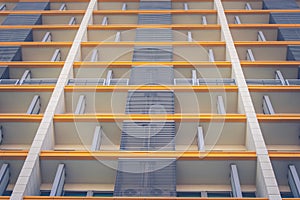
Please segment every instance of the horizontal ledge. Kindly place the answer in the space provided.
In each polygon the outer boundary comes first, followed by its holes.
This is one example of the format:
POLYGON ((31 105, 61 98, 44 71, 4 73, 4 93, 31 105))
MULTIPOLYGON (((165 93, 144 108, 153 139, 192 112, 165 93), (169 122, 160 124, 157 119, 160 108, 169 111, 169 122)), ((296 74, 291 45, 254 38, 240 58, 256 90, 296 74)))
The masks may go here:
POLYGON ((279 122, 283 122, 288 121, 286 122, 295 121, 299 121, 300 119, 300 114, 279 114, 271 115, 257 114, 258 121, 261 122, 274 122, 278 123, 279 122))
POLYGON ((299 11, 299 9, 293 9, 295 10, 287 9, 275 9, 261 10, 263 9, 259 10, 249 10, 241 9, 239 10, 224 10, 225 14, 265 14, 263 13, 267 14, 276 12, 277 13, 298 13, 299 11))
POLYGON ((180 92, 237 92, 238 89, 237 86, 207 86, 193 86, 189 85, 185 86, 162 86, 150 85, 144 86, 146 85, 142 85, 140 86, 65 86, 65 92, 126 92, 129 90, 150 90, 148 91, 157 90, 172 90, 180 92))
POLYGON ((216 24, 207 25, 191 24, 181 24, 163 25, 147 25, 129 24, 119 24, 111 25, 109 24, 104 26, 100 25, 90 25, 88 26, 88 30, 106 30, 117 29, 124 29, 129 30, 127 29, 146 28, 162 28, 181 29, 185 29, 183 30, 192 29, 199 29, 208 30, 206 29, 220 30, 221 26, 216 24))
MULTIPOLYGON (((141 200, 139 199, 146 200, 268 200, 268 198, 249 198, 245 197, 241 198, 234 197, 224 197, 220 198, 206 197, 160 197, 93 197, 70 197, 58 196, 54 197, 50 196, 24 196, 23 199, 26 200, 40 200, 38 199, 47 200, 54 200, 58 199, 65 200, 89 200, 93 199, 100 200, 141 200)), ((8 199, 10 198, 3 197, 3 199, 8 199)), ((293 199, 299 200, 300 199, 294 198, 293 199)), ((285 200, 289 200, 291 199, 287 199, 285 200)), ((1 196, 0 199, 2 199, 1 196)))
POLYGON ((157 62, 153 63, 149 62, 134 62, 131 61, 127 62, 74 62, 73 67, 76 68, 87 67, 91 67, 100 68, 98 67, 105 68, 131 68, 132 66, 145 65, 153 65, 151 66, 158 65, 170 65, 174 67, 172 68, 186 68, 205 67, 215 67, 222 68, 224 67, 231 68, 231 62, 227 61, 209 62, 161 62, 157 62))
POLYGON ((233 43, 237 46, 256 46, 256 48, 259 44, 259 47, 270 46, 279 46, 296 45, 300 45, 300 41, 238 41, 233 43))
POLYGON ((126 114, 106 114, 96 113, 94 114, 84 114, 80 115, 68 114, 58 114, 54 116, 54 122, 88 122, 92 121, 107 122, 114 122, 119 121, 121 122, 127 120, 138 120, 142 121, 144 120, 148 121, 153 120, 173 120, 177 122, 199 122, 197 121, 206 122, 246 122, 246 116, 242 114, 229 114, 225 115, 211 114, 172 114, 162 115, 158 114, 154 115, 140 114, 134 114, 130 115, 126 114))
POLYGON ((71 47, 73 42, 0 42, 0 46, 15 46, 28 47, 26 46, 33 47, 41 47, 39 48, 48 47, 52 47, 50 46, 59 47, 71 47))
POLYGON ((286 27, 291 28, 295 28, 300 27, 300 24, 229 24, 229 28, 277 28, 281 27, 288 28, 286 27))
POLYGON ((16 14, 35 14, 52 15, 72 15, 85 14, 85 10, 66 10, 62 11, 56 10, 5 10, 0 12, 0 17, 1 15, 16 14))
MULTIPOLYGON (((140 2, 140 0, 113 0, 113 2, 140 2)), ((98 2, 112 2, 112 0, 98 0, 98 2)), ((213 0, 201 0, 201 2, 213 2, 213 0)), ((182 2, 182 0, 169 0, 172 2, 182 2)), ((189 2, 199 2, 199 0, 189 0, 189 2)))
POLYGON ((71 25, 65 24, 67 25, 1 25, 0 29, 48 29, 46 30, 51 29, 65 29, 66 31, 69 30, 73 29, 77 29, 81 26, 77 24, 71 25))
POLYGON ((3 114, 4 113, 0 114, 0 121, 3 122, 40 122, 42 120, 43 116, 43 114, 31 114, 17 113, 3 114))
POLYGON ((0 62, 0 65, 3 66, 11 66, 20 68, 24 68, 24 66, 36 67, 40 67, 44 68, 45 66, 50 67, 55 67, 62 68, 65 62, 63 61, 56 62, 46 61, 12 61, 10 62, 0 62))
POLYGON ((180 67, 188 67, 188 68, 196 66, 206 66, 215 67, 213 66, 222 67, 231 67, 231 62, 229 61, 206 62, 191 62, 183 61, 163 62, 141 62, 123 61, 119 61, 115 62, 74 62, 74 67, 77 68, 81 68, 79 67, 84 66, 109 67, 116 67, 116 68, 120 67, 131 68, 132 66, 147 65, 155 66, 155 65, 159 66, 163 65, 167 66, 180 67))
POLYGON ((53 91, 55 87, 54 85, 52 86, 42 85, 44 86, 38 85, 0 85, 0 92, 51 92, 53 91))
POLYGON ((28 152, 28 150, 23 150, 19 151, 11 150, 5 151, 7 150, 1 150, 0 152, 0 156, 1 160, 25 160, 27 156, 28 152))
POLYGON ((175 158, 179 160, 256 160, 256 152, 199 152, 195 151, 191 152, 166 151, 152 152, 146 152, 138 151, 140 152, 126 151, 101 151, 97 152, 81 151, 42 151, 40 154, 40 159, 43 160, 88 160, 107 159, 130 158, 175 158))
MULTIPOLYGON (((226 43, 221 41, 217 42, 211 41, 213 42, 195 42, 197 41, 189 42, 186 41, 182 42, 127 42, 123 41, 125 42, 82 42, 81 45, 82 47, 89 46, 87 47, 94 46, 106 46, 104 45, 111 46, 117 46, 115 47, 122 46, 142 46, 149 45, 153 46, 154 45, 159 46, 163 45, 182 46, 199 46, 199 48, 203 48, 201 46, 225 46, 226 43)), ((299 43, 300 45, 300 42, 299 43)))
POLYGON ((244 67, 259 67, 263 65, 265 66, 269 66, 271 67, 285 65, 298 67, 299 64, 300 66, 300 61, 254 61, 256 62, 248 61, 242 61, 240 62, 243 68, 244 67))
POLYGON ((248 88, 250 92, 299 92, 300 90, 300 86, 273 86, 267 85, 269 86, 263 85, 257 86, 249 85, 248 88))
POLYGON ((269 155, 270 159, 275 160, 299 160, 300 158, 300 152, 279 152, 269 151, 269 155))
POLYGON ((93 11, 93 14, 118 14, 122 15, 127 14, 141 14, 153 13, 157 13, 176 14, 217 14, 217 11, 212 9, 199 9, 181 10, 177 9, 179 10, 97 10, 93 11))
MULTIPOLYGON (((91 0, 64 0, 64 2, 88 2, 91 0)), ((57 2, 61 3, 61 0, 39 0, 39 2, 57 2)), ((5 0, 5 2, 14 2, 16 3, 21 1, 19 0, 5 0)), ((26 2, 36 2, 36 0, 26 0, 26 2)))

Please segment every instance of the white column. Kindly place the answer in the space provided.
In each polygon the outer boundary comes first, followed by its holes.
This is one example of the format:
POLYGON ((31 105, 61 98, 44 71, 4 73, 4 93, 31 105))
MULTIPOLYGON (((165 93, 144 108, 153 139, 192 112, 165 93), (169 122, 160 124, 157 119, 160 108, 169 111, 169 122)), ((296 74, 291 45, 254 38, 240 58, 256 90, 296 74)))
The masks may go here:
POLYGON ((257 197, 266 197, 272 200, 280 200, 281 198, 278 186, 271 163, 258 121, 256 115, 250 94, 248 89, 240 62, 232 37, 228 24, 221 0, 214 0, 214 6, 218 13, 218 20, 221 26, 222 36, 226 44, 227 55, 227 59, 232 62, 232 78, 235 78, 239 93, 238 95, 239 100, 238 104, 240 108, 239 107, 239 111, 246 114, 247 122, 247 146, 249 150, 255 150, 257 155, 257 161, 256 182, 257 192, 256 190, 257 197))
POLYGON ((73 43, 67 56, 63 67, 60 74, 56 85, 50 99, 47 107, 44 113, 44 115, 32 144, 15 185, 13 192, 10 199, 13 200, 22 200, 24 196, 32 196, 39 195, 40 191, 40 186, 41 176, 39 162, 39 155, 42 150, 48 150, 53 148, 53 142, 54 138, 53 129, 54 131, 53 122, 53 118, 55 113, 63 113, 65 109, 64 106, 64 88, 67 83, 69 79, 73 77, 73 65, 74 61, 79 61, 81 53, 80 52, 80 46, 81 42, 86 41, 87 37, 87 26, 92 23, 92 14, 93 10, 97 9, 97 0, 90 0, 88 7, 75 37, 73 43))

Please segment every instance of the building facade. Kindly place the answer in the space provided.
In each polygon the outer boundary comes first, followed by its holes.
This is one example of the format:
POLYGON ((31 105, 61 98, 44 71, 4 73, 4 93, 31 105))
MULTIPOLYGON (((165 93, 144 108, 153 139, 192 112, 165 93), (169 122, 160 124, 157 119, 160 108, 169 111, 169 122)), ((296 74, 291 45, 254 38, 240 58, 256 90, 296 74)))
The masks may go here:
POLYGON ((151 199, 250 198, 277 200, 300 197, 300 134, 300 70, 300 1, 294 0, 129 0, 34 0, 8 0, 0 2, 0 161, 0 199, 86 199, 130 199, 134 198, 151 199))

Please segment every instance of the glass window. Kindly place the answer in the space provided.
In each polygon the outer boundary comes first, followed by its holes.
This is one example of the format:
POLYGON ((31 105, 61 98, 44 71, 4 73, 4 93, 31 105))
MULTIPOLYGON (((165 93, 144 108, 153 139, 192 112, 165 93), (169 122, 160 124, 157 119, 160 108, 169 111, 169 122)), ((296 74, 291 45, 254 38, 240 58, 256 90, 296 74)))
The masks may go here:
POLYGON ((255 192, 242 192, 243 197, 256 197, 256 196, 255 192))
POLYGON ((50 195, 50 191, 40 191, 40 196, 49 196, 50 195))
POLYGON ((64 191, 63 196, 80 196, 80 197, 88 195, 87 194, 87 192, 83 191, 64 191))
POLYGON ((11 196, 12 192, 13 191, 5 191, 2 196, 11 196))
POLYGON ((201 192, 177 192, 177 197, 201 197, 201 192))
POLYGON ((112 197, 113 196, 113 192, 93 192, 93 196, 98 197, 112 197))
POLYGON ((294 198, 293 194, 291 193, 293 192, 280 192, 282 198, 294 198))
POLYGON ((207 196, 210 197, 232 197, 232 196, 231 192, 207 192, 207 196))

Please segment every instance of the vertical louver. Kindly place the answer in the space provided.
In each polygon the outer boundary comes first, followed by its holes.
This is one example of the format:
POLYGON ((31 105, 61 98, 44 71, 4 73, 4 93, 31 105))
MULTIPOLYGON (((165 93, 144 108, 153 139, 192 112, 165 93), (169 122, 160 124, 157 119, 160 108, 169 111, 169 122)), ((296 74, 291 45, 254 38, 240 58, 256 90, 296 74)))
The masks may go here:
POLYGON ((144 66, 140 66, 138 67, 134 67, 131 69, 131 73, 129 83, 131 85, 172 85, 174 81, 174 72, 172 67, 166 67, 144 66))
POLYGON ((114 196, 143 196, 162 197, 164 196, 168 197, 172 196, 176 196, 176 160, 174 159, 119 159, 118 164, 117 180, 115 186, 114 192, 114 196))

